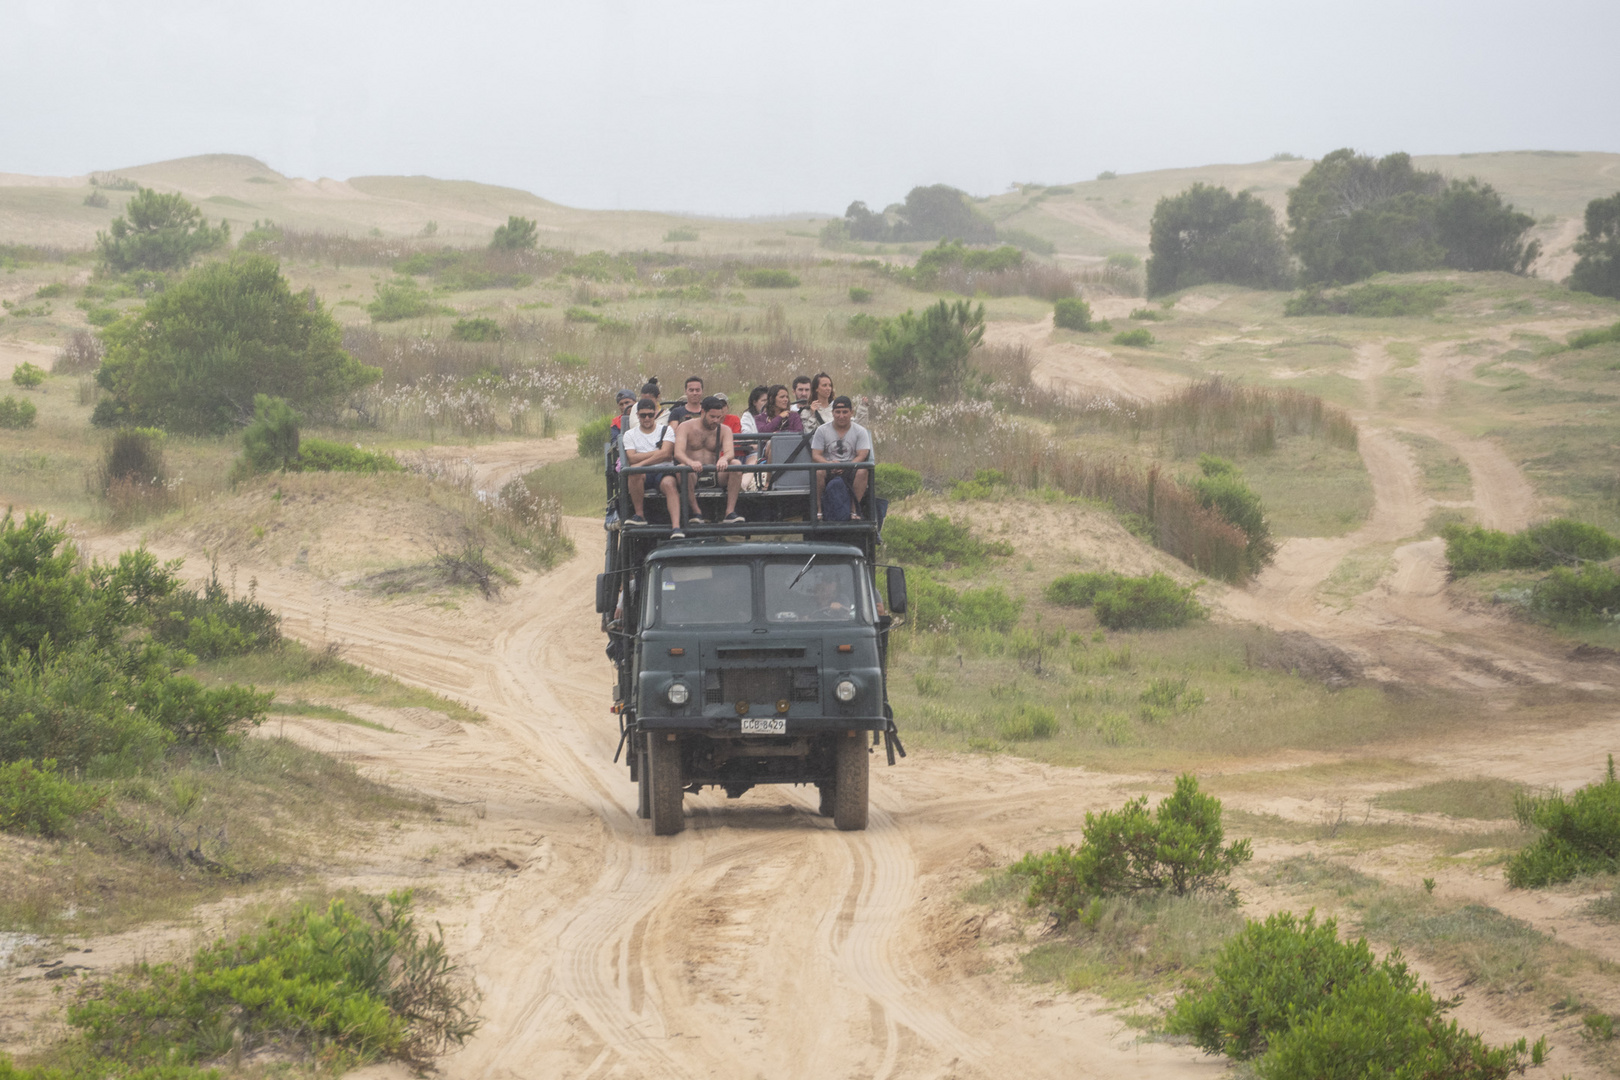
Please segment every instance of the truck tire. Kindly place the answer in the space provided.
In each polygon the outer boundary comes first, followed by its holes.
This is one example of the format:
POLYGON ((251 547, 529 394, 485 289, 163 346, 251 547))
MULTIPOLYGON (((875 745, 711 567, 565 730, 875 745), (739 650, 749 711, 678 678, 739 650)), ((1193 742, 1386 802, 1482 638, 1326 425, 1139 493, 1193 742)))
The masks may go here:
POLYGON ((637 796, 638 794, 637 817, 643 820, 651 818, 651 787, 649 771, 644 750, 646 743, 645 738, 636 740, 637 745, 635 751, 637 755, 636 766, 637 796))
POLYGON ((833 815, 835 826, 841 831, 857 831, 866 829, 868 818, 869 759, 866 739, 858 733, 853 736, 846 735, 837 740, 836 763, 836 777, 833 794, 833 815))
POLYGON ((817 782, 819 794, 819 815, 825 817, 833 817, 835 810, 835 799, 836 783, 833 781, 817 782))
POLYGON ((670 739, 662 733, 653 732, 647 735, 647 756, 644 763, 650 782, 650 813, 655 835, 672 835, 684 830, 683 790, 679 743, 670 739))

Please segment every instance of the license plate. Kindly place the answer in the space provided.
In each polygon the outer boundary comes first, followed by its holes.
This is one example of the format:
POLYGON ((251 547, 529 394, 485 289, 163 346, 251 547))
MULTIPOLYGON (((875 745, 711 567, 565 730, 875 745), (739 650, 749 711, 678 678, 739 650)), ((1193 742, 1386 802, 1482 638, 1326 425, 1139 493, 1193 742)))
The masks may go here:
POLYGON ((755 718, 741 718, 741 734, 782 735, 786 733, 786 719, 769 717, 755 718))

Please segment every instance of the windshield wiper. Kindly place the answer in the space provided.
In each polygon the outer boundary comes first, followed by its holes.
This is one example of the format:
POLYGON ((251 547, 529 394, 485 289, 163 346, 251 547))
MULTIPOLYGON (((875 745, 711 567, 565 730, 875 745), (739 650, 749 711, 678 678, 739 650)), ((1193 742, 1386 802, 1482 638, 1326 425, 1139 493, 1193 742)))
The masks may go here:
POLYGON ((815 553, 810 556, 806 563, 801 569, 790 584, 788 588, 790 592, 806 574, 816 559, 819 553, 815 553))

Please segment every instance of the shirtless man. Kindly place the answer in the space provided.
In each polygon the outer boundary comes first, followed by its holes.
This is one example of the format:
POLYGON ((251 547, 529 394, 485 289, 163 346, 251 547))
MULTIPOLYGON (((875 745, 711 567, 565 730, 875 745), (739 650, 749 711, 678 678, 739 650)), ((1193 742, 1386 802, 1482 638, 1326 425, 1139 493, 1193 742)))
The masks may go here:
MULTIPOLYGON (((725 483, 727 493, 725 523, 732 524, 746 520, 735 511, 743 474, 735 469, 743 464, 736 455, 732 432, 723 422, 726 402, 712 395, 700 401, 701 411, 696 417, 681 424, 677 430, 674 453, 677 464, 689 466, 696 470, 706 470, 712 467, 716 477, 725 483)), ((688 474, 685 487, 692 522, 703 524, 696 493, 696 474, 688 474)), ((678 538, 685 535, 678 529, 671 538, 678 538)))

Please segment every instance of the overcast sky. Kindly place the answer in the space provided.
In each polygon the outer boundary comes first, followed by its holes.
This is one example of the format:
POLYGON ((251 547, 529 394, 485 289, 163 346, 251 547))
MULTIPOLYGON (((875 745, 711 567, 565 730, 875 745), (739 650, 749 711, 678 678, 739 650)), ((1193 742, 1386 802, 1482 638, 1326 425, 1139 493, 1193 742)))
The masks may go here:
POLYGON ((1313 157, 1347 144, 1365 152, 1447 153, 1509 149, 1620 150, 1620 4, 1613 0, 1355 0, 1159 0, 1036 2, 549 2, 276 0, 272 3, 0 0, 0 172, 70 175, 210 152, 252 154, 289 176, 420 174, 517 186, 566 205, 741 215, 810 210, 839 212, 856 197, 878 208, 920 183, 946 182, 982 195, 1019 181, 1054 183, 1116 172, 1263 159, 1281 150, 1313 157))

